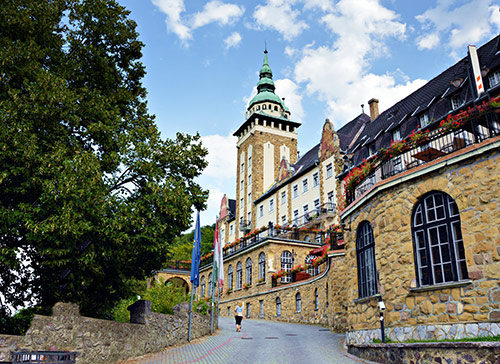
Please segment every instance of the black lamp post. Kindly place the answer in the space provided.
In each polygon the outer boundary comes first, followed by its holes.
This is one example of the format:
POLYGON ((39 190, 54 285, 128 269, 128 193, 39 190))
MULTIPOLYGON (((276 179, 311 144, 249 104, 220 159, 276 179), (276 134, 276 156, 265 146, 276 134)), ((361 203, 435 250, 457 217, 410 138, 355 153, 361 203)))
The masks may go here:
POLYGON ((381 316, 379 317, 381 328, 381 337, 382 343, 385 343, 386 342, 385 337, 384 318, 384 312, 386 308, 381 296, 379 296, 378 299, 379 315, 381 316))

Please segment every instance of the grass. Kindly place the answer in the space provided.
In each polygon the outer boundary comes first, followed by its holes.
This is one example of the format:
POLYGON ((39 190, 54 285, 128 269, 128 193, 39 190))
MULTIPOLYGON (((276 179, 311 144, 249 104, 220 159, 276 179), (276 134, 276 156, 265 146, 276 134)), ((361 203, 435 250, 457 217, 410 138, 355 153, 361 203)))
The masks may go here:
MULTIPOLYGON (((477 337, 473 338, 453 339, 448 339, 436 340, 438 339, 430 340, 410 340, 402 342, 395 341, 388 339, 386 339, 386 343, 417 343, 440 342, 500 342, 500 334, 495 336, 477 337)), ((375 339, 374 338, 373 343, 381 343, 383 342, 379 339, 375 339)))

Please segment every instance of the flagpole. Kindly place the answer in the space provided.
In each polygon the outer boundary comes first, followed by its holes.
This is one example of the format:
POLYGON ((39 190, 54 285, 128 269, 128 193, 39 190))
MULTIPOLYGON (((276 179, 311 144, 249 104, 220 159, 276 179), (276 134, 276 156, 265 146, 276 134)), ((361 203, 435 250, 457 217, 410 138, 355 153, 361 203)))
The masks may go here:
POLYGON ((189 311, 189 315, 188 334, 188 342, 192 341, 191 340, 192 319, 193 313, 193 302, 194 288, 192 283, 191 292, 191 298, 189 311))
POLYGON ((210 333, 213 334, 214 330, 214 300, 215 292, 214 281, 216 278, 216 270, 215 266, 216 262, 215 255, 215 248, 214 251, 213 267, 212 276, 212 292, 211 311, 211 316, 210 329, 210 333))

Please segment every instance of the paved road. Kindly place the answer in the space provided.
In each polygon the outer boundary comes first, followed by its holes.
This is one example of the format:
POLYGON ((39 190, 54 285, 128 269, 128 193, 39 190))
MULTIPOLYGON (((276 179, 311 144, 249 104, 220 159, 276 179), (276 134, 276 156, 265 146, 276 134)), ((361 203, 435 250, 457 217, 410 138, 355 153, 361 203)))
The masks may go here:
POLYGON ((215 335, 193 341, 192 343, 135 359, 126 361, 126 364, 234 364, 291 364, 299 363, 308 364, 312 363, 351 364, 360 364, 365 362, 347 354, 343 346, 344 335, 334 334, 319 326, 283 323, 259 320, 244 320, 241 333, 236 333, 233 319, 220 318, 219 329, 215 335))

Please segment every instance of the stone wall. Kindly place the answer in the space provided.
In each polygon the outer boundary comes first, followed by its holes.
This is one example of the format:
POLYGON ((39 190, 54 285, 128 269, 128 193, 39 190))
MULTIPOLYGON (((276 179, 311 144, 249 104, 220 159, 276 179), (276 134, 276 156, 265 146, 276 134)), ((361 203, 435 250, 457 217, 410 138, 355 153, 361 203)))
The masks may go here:
MULTIPOLYGON (((385 323, 388 328, 404 327, 408 330, 418 326, 434 334, 436 325, 449 325, 457 330, 457 324, 480 323, 489 324, 500 321, 500 190, 499 181, 500 171, 499 138, 494 138, 488 143, 467 148, 461 156, 454 155, 441 159, 378 184, 345 213, 343 219, 347 221, 352 220, 352 231, 345 233, 347 272, 348 330, 352 339, 360 332, 379 329, 377 296, 359 300, 358 291, 356 249, 356 228, 365 219, 372 225, 375 242, 375 254, 376 266, 379 277, 379 292, 386 304, 385 323), (419 198, 426 193, 435 190, 445 192, 455 200, 460 212, 461 226, 469 279, 464 281, 419 288, 416 283, 411 224, 412 211, 419 198)), ((471 333, 466 336, 476 336, 471 333)))
POLYGON ((446 363, 450 364, 469 363, 494 364, 500 362, 500 343, 496 342, 460 342, 456 343, 424 343, 402 344, 376 344, 357 346, 349 346, 348 352, 362 358, 384 364, 394 364, 413 363, 417 364, 432 363, 446 363))
MULTIPOLYGON (((123 323, 80 316, 78 306, 73 304, 58 303, 54 307, 52 316, 35 315, 31 326, 25 336, 18 336, 0 335, 0 361, 5 361, 10 359, 11 352, 22 349, 29 350, 61 350, 78 352, 77 363, 81 364, 114 363, 119 360, 159 351, 167 347, 187 342, 188 320, 188 304, 180 304, 174 308, 174 315, 151 313, 147 318, 146 324, 123 323)), ((192 338, 198 338, 210 333, 210 316, 193 313, 192 338)))

